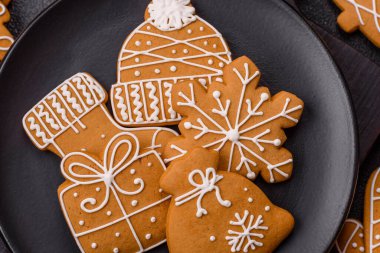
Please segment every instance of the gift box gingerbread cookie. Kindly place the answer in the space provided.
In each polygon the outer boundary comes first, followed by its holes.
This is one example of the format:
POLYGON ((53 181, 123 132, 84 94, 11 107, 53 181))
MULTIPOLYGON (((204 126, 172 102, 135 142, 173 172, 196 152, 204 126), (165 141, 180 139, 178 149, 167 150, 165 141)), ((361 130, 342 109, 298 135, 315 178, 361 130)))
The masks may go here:
POLYGON ((238 174, 218 170, 218 163, 219 157, 217 152, 204 149, 196 149, 183 157, 173 162, 161 178, 160 183, 162 188, 173 196, 168 212, 167 231, 167 236, 169 251, 173 253, 236 252, 251 252, 266 253, 273 252, 277 247, 292 231, 294 224, 294 219, 290 213, 272 204, 262 191, 249 180, 238 174))
POLYGON ((198 80, 204 87, 216 80, 222 80, 222 68, 231 61, 229 49, 221 34, 210 24, 195 14, 195 8, 190 4, 190 0, 153 0, 147 8, 144 22, 135 29, 125 42, 120 53, 118 64, 118 83, 114 85, 111 91, 111 99, 116 121, 123 126, 160 125, 177 124, 181 117, 173 108, 171 97, 171 89, 180 81, 193 79, 198 80))

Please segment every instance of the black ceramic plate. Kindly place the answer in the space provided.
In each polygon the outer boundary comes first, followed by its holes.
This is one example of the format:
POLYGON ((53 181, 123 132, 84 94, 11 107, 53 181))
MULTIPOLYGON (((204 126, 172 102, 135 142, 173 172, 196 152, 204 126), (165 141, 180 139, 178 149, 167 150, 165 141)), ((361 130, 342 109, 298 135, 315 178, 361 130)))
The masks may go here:
MULTIPOLYGON (((199 14, 217 27, 228 41, 234 57, 246 55, 253 59, 263 73, 263 80, 274 93, 283 89, 294 93, 305 101, 306 106, 302 122, 288 133, 287 147, 295 154, 295 173, 289 182, 277 185, 267 185, 261 181, 257 182, 276 204, 291 211, 296 219, 296 226, 293 234, 283 243, 278 252, 297 252, 320 253, 328 250, 345 216, 355 183, 357 162, 357 146, 355 122, 350 101, 341 76, 322 44, 292 9, 279 0, 192 0, 199 14)), ((59 170, 59 159, 50 153, 43 153, 36 149, 23 131, 21 121, 24 114, 37 102, 62 81, 79 71, 86 71, 93 74, 108 90, 116 80, 116 65, 119 51, 126 36, 142 22, 147 0, 62 0, 55 4, 26 31, 11 51, 2 68, 0 79, 0 224, 5 238, 13 252, 53 252, 57 253, 78 252, 77 248, 61 213, 55 191, 63 180, 59 170)), ((153 252, 168 252, 164 246, 153 252)))

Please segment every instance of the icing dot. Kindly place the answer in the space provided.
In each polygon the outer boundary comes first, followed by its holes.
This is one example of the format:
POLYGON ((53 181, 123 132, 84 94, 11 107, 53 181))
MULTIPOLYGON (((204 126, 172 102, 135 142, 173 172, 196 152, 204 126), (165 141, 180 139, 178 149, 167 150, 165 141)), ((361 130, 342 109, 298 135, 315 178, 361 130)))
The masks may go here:
POLYGON ((176 54, 178 52, 176 50, 172 50, 172 54, 176 54))
POLYGON ((281 140, 279 139, 275 139, 274 141, 274 145, 278 147, 279 146, 281 145, 281 140))
POLYGON ((256 178, 256 174, 254 172, 251 172, 247 173, 247 178, 251 179, 255 179, 256 178))
POLYGON ((152 41, 148 41, 145 43, 149 46, 153 45, 152 44, 152 41))
POLYGON ((360 252, 364 252, 365 251, 364 247, 360 247, 359 250, 360 252))
POLYGON ((225 66, 223 62, 220 62, 219 65, 220 68, 223 68, 225 66))
POLYGON ((376 191, 378 193, 380 193, 380 188, 377 188, 376 191))
POLYGON ((151 26, 147 26, 147 30, 151 30, 151 26))
POLYGON ((130 172, 131 175, 133 175, 137 172, 136 171, 135 169, 131 169, 130 172))
POLYGON ((82 152, 86 152, 88 150, 84 148, 81 149, 82 152))
POLYGON ((138 63, 140 62, 140 58, 136 57, 138 58, 135 58, 135 62, 138 63))
POLYGON ((76 199, 78 197, 78 193, 75 192, 73 195, 76 199))
POLYGON ((213 97, 217 99, 218 98, 220 98, 221 94, 221 92, 219 91, 214 91, 213 93, 213 97))
POLYGON ((138 201, 137 200, 133 200, 131 203, 131 205, 135 207, 136 205, 137 207, 138 201))
POLYGON ((266 212, 269 212, 271 208, 269 207, 271 206, 266 206, 265 209, 266 212))
POLYGON ((141 73, 140 71, 135 71, 135 76, 138 77, 142 74, 141 73))
POLYGON ((217 47, 217 45, 215 44, 213 44, 213 48, 216 49, 217 47))
POLYGON ((91 246, 92 249, 96 249, 97 248, 97 244, 96 243, 92 243, 91 246))
POLYGON ((101 137, 103 139, 107 136, 104 134, 102 134, 101 137))
POLYGON ((188 34, 192 34, 192 30, 190 29, 188 29, 187 32, 188 34))
POLYGON ((185 129, 189 130, 190 128, 191 130, 192 124, 189 122, 185 122, 184 125, 185 129))
POLYGON ((151 234, 146 234, 145 237, 147 240, 150 240, 152 236, 151 234))
POLYGON ((261 97, 261 99, 265 101, 268 100, 269 96, 267 93, 262 93, 260 97, 261 97))
POLYGON ((357 247, 357 243, 353 242, 355 243, 352 243, 352 247, 355 248, 357 247))
POLYGON ((115 235, 116 237, 120 237, 120 233, 118 232, 116 232, 115 235))
POLYGON ((376 235, 375 238, 377 240, 379 240, 380 239, 380 235, 376 235))
POLYGON ((215 236, 210 236, 210 241, 213 242, 216 240, 215 236))
POLYGON ((221 78, 216 78, 215 81, 223 83, 223 79, 221 78))
POLYGON ((171 66, 170 69, 172 72, 176 72, 177 68, 176 66, 171 66))
POLYGON ((98 192, 100 192, 101 188, 100 190, 100 187, 97 187, 96 190, 98 192))
POLYGON ((189 50, 188 49, 184 49, 183 52, 184 54, 188 54, 189 52, 189 50))
POLYGON ((118 248, 114 248, 113 251, 115 253, 119 253, 119 249, 118 248))
POLYGON ((107 211, 107 216, 111 216, 112 214, 112 212, 111 211, 107 211))
POLYGON ((159 191, 161 194, 163 191, 163 189, 160 188, 159 191))
POLYGON ((243 188, 245 189, 243 190, 247 192, 248 190, 248 188, 243 188))
POLYGON ((204 27, 202 25, 200 28, 200 31, 204 31, 204 27))
POLYGON ((141 46, 142 42, 141 44, 141 40, 140 42, 139 40, 135 42, 136 47, 137 46, 141 46))
POLYGON ((156 74, 160 74, 161 72, 161 70, 157 68, 156 70, 155 68, 155 72, 156 74))
POLYGON ((208 64, 211 65, 215 64, 214 63, 214 62, 211 58, 209 61, 208 59, 208 64))
POLYGON ((82 219, 80 222, 79 220, 79 225, 82 226, 84 225, 84 221, 82 219))
POLYGON ((204 41, 204 45, 207 46, 208 45, 208 41, 204 41))
POLYGON ((248 198, 248 202, 251 203, 253 202, 253 198, 249 197, 251 198, 248 198))
POLYGON ((153 223, 157 222, 156 221, 156 217, 152 216, 154 217, 151 217, 150 221, 153 223))
POLYGON ((361 238, 365 237, 364 236, 363 233, 360 233, 359 236, 361 238))
POLYGON ((146 165, 149 167, 153 166, 152 165, 152 163, 150 162, 146 165))

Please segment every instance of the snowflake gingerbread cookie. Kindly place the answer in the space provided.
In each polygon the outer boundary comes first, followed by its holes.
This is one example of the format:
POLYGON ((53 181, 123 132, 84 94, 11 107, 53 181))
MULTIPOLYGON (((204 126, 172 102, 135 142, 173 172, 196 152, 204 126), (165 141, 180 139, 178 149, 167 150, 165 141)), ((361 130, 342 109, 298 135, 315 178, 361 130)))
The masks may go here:
POLYGON ((290 233, 294 226, 294 219, 290 213, 272 204, 262 191, 249 180, 238 174, 218 170, 218 152, 198 148, 180 159, 173 162, 161 178, 160 185, 165 191, 173 195, 168 213, 167 230, 167 239, 170 252, 175 253, 179 252, 183 253, 226 252, 245 252, 268 253, 274 251, 278 246, 290 233))
POLYGON ((163 151, 163 145, 168 139, 178 134, 170 129, 154 127, 149 128, 145 127, 137 129, 126 129, 119 126, 112 118, 106 106, 108 96, 104 89, 93 77, 86 73, 78 73, 65 81, 52 91, 26 114, 23 119, 23 125, 26 132, 35 145, 41 150, 48 150, 62 157, 72 152, 88 152, 99 156, 109 141, 117 134, 124 132, 132 133, 137 136, 141 144, 142 150, 150 151, 155 150, 161 154, 163 151))
POLYGON ((159 179, 165 170, 165 166, 157 152, 152 151, 141 154, 140 144, 137 138, 129 133, 120 133, 113 137, 105 149, 102 159, 96 157, 87 153, 77 152, 67 155, 62 161, 61 169, 66 181, 60 186, 58 193, 63 212, 72 233, 79 247, 82 252, 128 252, 132 253, 146 251, 159 245, 166 241, 165 229, 166 217, 170 196, 164 193, 159 187, 159 179))
POLYGON ((10 15, 8 10, 6 6, 9 2, 9 1, 4 2, 0 1, 0 62, 4 58, 7 52, 11 46, 14 42, 13 36, 5 26, 5 23, 9 22, 10 18, 10 15))
POLYGON ((255 64, 246 57, 241 57, 224 68, 224 83, 214 81, 206 90, 198 81, 189 81, 178 84, 172 90, 172 100, 174 109, 184 117, 179 126, 182 136, 176 137, 169 141, 164 153, 165 162, 168 163, 181 157, 196 146, 219 151, 221 163, 220 169, 230 172, 237 172, 254 180, 260 172, 265 181, 272 183, 288 180, 292 172, 293 164, 292 154, 286 149, 281 147, 287 138, 282 129, 295 126, 300 119, 303 109, 303 102, 293 94, 282 92, 272 97, 267 87, 257 87, 260 77, 260 73, 255 64))
POLYGON ((159 125, 177 124, 182 117, 173 109, 171 98, 171 90, 181 81, 192 79, 198 80, 204 87, 216 80, 221 81, 223 67, 231 62, 229 49, 221 34, 211 25, 195 14, 195 9, 191 5, 189 0, 153 0, 148 6, 145 17, 145 21, 129 35, 121 50, 118 65, 118 83, 113 86, 111 92, 111 100, 114 113, 117 122, 124 126, 159 125))
POLYGON ((351 33, 359 29, 369 40, 378 47, 380 47, 380 0, 334 0, 335 4, 343 11, 338 18, 338 23, 341 28, 346 32, 351 33))
POLYGON ((344 224, 343 228, 337 239, 335 244, 336 248, 339 253, 360 253, 365 252, 364 241, 364 232, 363 225, 359 221, 351 219, 347 219, 344 224))

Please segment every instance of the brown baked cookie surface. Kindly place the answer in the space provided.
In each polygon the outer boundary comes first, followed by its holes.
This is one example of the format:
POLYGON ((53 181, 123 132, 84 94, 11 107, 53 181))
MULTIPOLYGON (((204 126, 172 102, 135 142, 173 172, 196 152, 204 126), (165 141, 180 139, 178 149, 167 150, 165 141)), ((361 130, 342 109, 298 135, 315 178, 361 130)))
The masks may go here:
POLYGON ((109 142, 100 158, 84 152, 77 152, 67 155, 62 161, 61 169, 66 181, 60 187, 58 191, 59 198, 65 218, 74 237, 79 247, 82 252, 142 252, 155 247, 165 242, 166 215, 170 200, 170 196, 163 192, 159 186, 159 179, 165 170, 165 166, 157 152, 153 151, 142 153, 139 141, 133 134, 123 132, 116 135, 109 142))
POLYGON ((190 4, 190 0, 153 0, 148 6, 145 17, 145 21, 130 34, 124 44, 120 53, 118 65, 118 83, 114 85, 111 91, 111 100, 116 121, 125 126, 132 126, 146 125, 151 126, 177 124, 181 117, 173 108, 170 95, 173 88, 182 81, 193 79, 198 80, 204 87, 216 80, 221 80, 223 67, 231 61, 229 49, 221 34, 210 24, 195 14, 195 8, 190 4))
POLYGON ((260 173, 266 181, 272 183, 281 182, 289 179, 292 173, 293 165, 293 158, 291 153, 281 145, 287 140, 283 129, 295 126, 299 121, 303 110, 304 102, 289 92, 281 92, 272 97, 268 88, 259 86, 260 72, 253 62, 245 56, 235 60, 224 68, 224 82, 214 82, 206 89, 196 80, 179 83, 172 90, 172 100, 174 109, 184 117, 179 126, 182 135, 174 138, 168 143, 164 154, 165 162, 169 163, 184 155, 195 147, 201 147, 220 152, 220 170, 239 173, 250 179, 255 179, 260 173))
POLYGON ((9 1, 0 1, 0 61, 3 60, 3 59, 14 41, 12 34, 9 31, 5 26, 6 23, 9 22, 10 18, 10 14, 6 6, 7 4, 8 6, 9 1))
POLYGON ((365 252, 364 241, 364 232, 363 225, 359 221, 351 219, 347 219, 344 224, 343 228, 338 237, 335 244, 337 249, 339 253, 358 253, 365 252))
POLYGON ((26 132, 36 147, 42 150, 48 150, 56 154, 61 157, 73 152, 86 152, 99 156, 103 151, 108 142, 117 134, 124 132, 134 133, 141 143, 141 150, 146 151, 155 150, 161 154, 165 143, 172 137, 178 135, 175 131, 165 128, 152 127, 150 128, 146 127, 135 129, 128 129, 120 127, 113 119, 106 106, 108 95, 100 84, 90 75, 86 73, 78 73, 61 84, 33 107, 23 118, 23 125, 26 132))
POLYGON ((365 252, 375 253, 380 252, 380 190, 380 168, 377 168, 372 174, 368 182, 367 183, 365 196, 364 215, 364 226, 365 248, 365 252))
POLYGON ((290 233, 294 226, 294 219, 290 213, 272 204, 262 191, 249 180, 240 175, 218 170, 219 162, 218 152, 203 149, 196 149, 185 156, 173 162, 161 178, 160 183, 163 190, 173 195, 168 214, 167 229, 167 237, 169 249, 171 253, 220 252, 253 252, 266 253, 274 251, 278 246, 290 233))
POLYGON ((338 18, 338 23, 341 28, 345 31, 349 33, 359 30, 374 44, 378 47, 380 47, 380 0, 333 0, 335 3, 342 11, 338 18))

